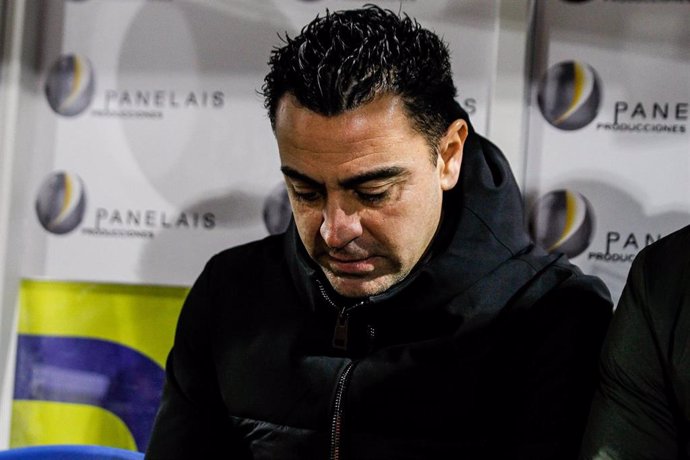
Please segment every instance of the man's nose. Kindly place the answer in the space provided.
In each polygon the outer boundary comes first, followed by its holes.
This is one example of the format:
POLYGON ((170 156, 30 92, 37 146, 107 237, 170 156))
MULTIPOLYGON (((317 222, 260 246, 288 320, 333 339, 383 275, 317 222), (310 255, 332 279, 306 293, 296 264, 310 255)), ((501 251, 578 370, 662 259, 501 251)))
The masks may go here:
POLYGON ((359 214, 356 209, 347 209, 343 204, 341 200, 329 199, 326 204, 323 211, 323 219, 320 229, 320 233, 324 241, 328 247, 336 249, 343 248, 349 243, 362 235, 362 228, 359 214))

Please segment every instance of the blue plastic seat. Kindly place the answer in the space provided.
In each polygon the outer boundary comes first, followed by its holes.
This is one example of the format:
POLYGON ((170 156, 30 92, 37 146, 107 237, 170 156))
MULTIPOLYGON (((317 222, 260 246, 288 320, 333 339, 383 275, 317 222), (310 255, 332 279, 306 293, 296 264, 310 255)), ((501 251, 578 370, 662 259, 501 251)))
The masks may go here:
POLYGON ((44 446, 36 446, 8 449, 10 450, 0 451, 0 460, 140 460, 144 458, 144 453, 110 447, 90 445, 46 445, 44 446))

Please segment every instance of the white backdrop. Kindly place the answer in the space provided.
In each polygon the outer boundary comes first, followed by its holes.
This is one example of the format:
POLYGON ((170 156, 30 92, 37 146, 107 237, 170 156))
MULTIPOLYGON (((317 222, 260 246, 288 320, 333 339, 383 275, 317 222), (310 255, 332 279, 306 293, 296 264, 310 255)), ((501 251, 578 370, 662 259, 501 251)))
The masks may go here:
POLYGON ((526 155, 527 171, 525 183, 531 209, 540 209, 536 235, 563 250, 570 244, 574 262, 586 272, 601 276, 618 299, 632 259, 640 249, 662 236, 690 223, 690 32, 690 4, 682 2, 647 2, 592 0, 585 2, 551 1, 539 2, 535 19, 535 36, 526 155), (570 204, 565 207, 562 194, 550 194, 559 190, 569 190, 570 204), (570 223, 566 224, 563 217, 567 207, 570 212, 570 223))
MULTIPOLYGON (((32 278, 182 285, 190 284, 210 255, 222 249, 268 235, 264 215, 267 198, 281 186, 277 151, 259 91, 270 49, 280 43, 277 33, 294 34, 319 12, 361 6, 354 1, 237 1, 115 2, 93 0, 86 2, 69 1, 52 3, 45 17, 38 85, 32 93, 37 128, 23 131, 35 157, 24 205, 26 235, 23 276, 32 278)), ((498 2, 481 0, 426 0, 422 2, 381 1, 380 6, 401 9, 444 37, 450 46, 461 102, 470 113, 478 131, 485 132, 496 64, 498 2)))

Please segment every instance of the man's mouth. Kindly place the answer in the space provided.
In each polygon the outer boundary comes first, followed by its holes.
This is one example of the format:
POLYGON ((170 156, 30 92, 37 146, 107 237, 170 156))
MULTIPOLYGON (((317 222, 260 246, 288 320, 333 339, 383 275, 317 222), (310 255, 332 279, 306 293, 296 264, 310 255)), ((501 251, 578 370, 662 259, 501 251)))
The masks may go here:
POLYGON ((334 255, 324 255, 324 267, 336 275, 353 276, 359 276, 368 274, 374 271, 375 267, 374 263, 375 257, 369 256, 365 257, 357 256, 349 256, 344 254, 334 255))

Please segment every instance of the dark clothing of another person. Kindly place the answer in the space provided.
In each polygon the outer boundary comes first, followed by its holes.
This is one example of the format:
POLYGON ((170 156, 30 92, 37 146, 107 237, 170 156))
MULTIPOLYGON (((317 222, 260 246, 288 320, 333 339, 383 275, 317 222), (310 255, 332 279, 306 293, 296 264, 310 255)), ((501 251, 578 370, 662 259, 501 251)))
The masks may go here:
POLYGON ((429 251, 409 276, 382 294, 356 301, 338 296, 305 251, 293 225, 283 234, 222 252, 211 259, 192 290, 181 313, 175 343, 168 360, 166 389, 146 458, 313 459, 339 458, 358 459, 575 459, 596 382, 596 360, 612 312, 608 293, 601 280, 584 275, 562 256, 550 255, 534 247, 523 230, 522 199, 504 157, 494 145, 474 133, 466 141, 460 184, 445 195, 442 224, 429 251))
POLYGON ((690 458, 690 225, 660 240, 641 251, 634 262, 604 345, 601 360, 601 385, 594 400, 583 448, 582 459, 636 459, 673 460, 690 458))

